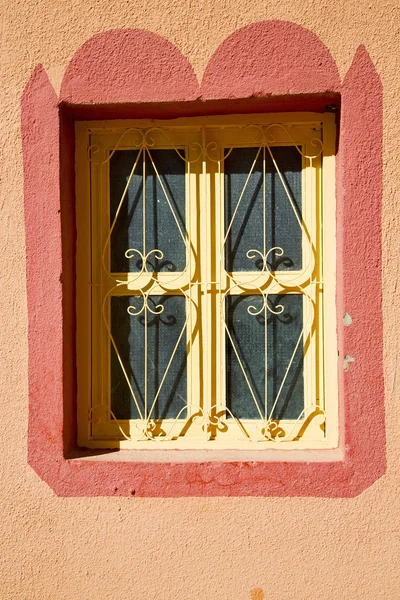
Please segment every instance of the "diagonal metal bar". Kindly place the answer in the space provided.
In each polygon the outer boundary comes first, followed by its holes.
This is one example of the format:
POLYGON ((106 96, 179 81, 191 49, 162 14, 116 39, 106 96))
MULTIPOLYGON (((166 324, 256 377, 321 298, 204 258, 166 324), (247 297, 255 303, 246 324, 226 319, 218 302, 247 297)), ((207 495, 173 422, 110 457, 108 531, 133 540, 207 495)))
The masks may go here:
POLYGON ((127 194, 130 185, 134 174, 142 153, 142 149, 141 148, 129 176, 116 212, 111 226, 104 245, 102 256, 102 261, 103 267, 107 273, 109 273, 107 265, 105 263, 105 254, 107 250, 110 240, 123 204, 127 194))
MULTIPOLYGON (((274 402, 271 409, 268 419, 270 420, 277 404, 279 400, 282 390, 288 376, 290 369, 292 365, 297 351, 300 343, 309 324, 309 320, 311 311, 309 311, 308 319, 306 321, 303 325, 296 344, 287 367, 279 388, 274 402)), ((303 293, 302 296, 306 297, 310 300, 307 295, 303 293)), ((266 372, 267 370, 267 363, 266 365, 266 372)))
POLYGON ((222 246, 224 247, 231 229, 239 207, 242 200, 248 184, 261 151, 262 147, 260 147, 257 152, 256 156, 254 160, 241 193, 230 223, 225 235, 222 246))
POLYGON ((189 316, 187 311, 185 323, 183 325, 177 341, 166 368, 164 372, 163 376, 158 389, 155 395, 154 399, 147 417, 147 420, 149 420, 153 411, 159 396, 161 392, 162 387, 166 378, 171 365, 174 358, 180 342, 187 325, 189 316))
POLYGON ((117 346, 114 339, 109 326, 108 320, 106 316, 106 305, 107 301, 111 294, 116 288, 112 288, 105 297, 103 301, 102 310, 103 320, 105 324, 108 334, 114 349, 116 353, 117 358, 123 372, 124 376, 137 409, 141 419, 143 419, 143 415, 138 402, 136 396, 134 392, 129 378, 125 368, 117 346))
MULTIPOLYGON (((264 418, 251 384, 247 375, 245 367, 243 365, 238 352, 228 327, 225 316, 225 307, 223 301, 222 306, 222 319, 229 339, 233 349, 246 382, 253 400, 261 419, 264 418)), ((226 293, 224 297, 226 297, 226 293)))
POLYGON ((183 241, 186 248, 187 240, 187 233, 185 236, 182 231, 181 227, 174 210, 169 197, 162 180, 160 176, 154 161, 148 148, 146 148, 147 153, 149 156, 153 167, 156 174, 157 179, 159 182, 163 192, 173 216, 183 241))
POLYGON ((275 168, 283 187, 288 198, 294 213, 297 221, 300 227, 304 232, 307 236, 307 232, 295 206, 293 200, 292 196, 288 187, 279 168, 271 150, 270 146, 267 145, 266 147, 268 151, 275 168))

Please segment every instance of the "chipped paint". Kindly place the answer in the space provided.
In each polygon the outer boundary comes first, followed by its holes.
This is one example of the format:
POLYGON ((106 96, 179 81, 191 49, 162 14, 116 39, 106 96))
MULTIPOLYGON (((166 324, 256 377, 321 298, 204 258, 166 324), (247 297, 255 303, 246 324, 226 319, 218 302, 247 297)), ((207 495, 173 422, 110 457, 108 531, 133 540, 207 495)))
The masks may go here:
POLYGON ((351 317, 346 311, 343 316, 343 322, 345 326, 350 326, 352 323, 353 322, 351 317))
POLYGON ((347 355, 344 358, 343 363, 344 371, 348 372, 350 364, 355 362, 355 358, 351 356, 347 355))

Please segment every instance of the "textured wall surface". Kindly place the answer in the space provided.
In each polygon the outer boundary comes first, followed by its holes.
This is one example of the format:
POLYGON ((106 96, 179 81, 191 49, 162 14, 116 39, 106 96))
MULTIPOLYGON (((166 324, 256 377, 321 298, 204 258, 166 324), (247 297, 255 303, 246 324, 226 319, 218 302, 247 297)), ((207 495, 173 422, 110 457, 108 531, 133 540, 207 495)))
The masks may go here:
MULTIPOLYGON (((6 4, 3 0, 1 26, 2 85, 0 91, 2 110, 0 228, 1 268, 0 307, 1 421, 3 425, 0 439, 1 507, 0 598, 6 600, 61 600, 131 598, 202 600, 263 600, 272 594, 283 599, 320 600, 397 599, 400 595, 398 557, 400 553, 399 467, 400 439, 398 432, 400 413, 398 370, 400 306, 397 299, 400 227, 398 200, 399 174, 398 91, 400 10, 397 0, 344 0, 334 3, 324 0, 202 2, 157 0, 149 2, 67 0, 61 3, 39 0, 28 0, 6 4), (25 239, 23 209, 23 179, 20 124, 20 97, 35 67, 42 62, 57 93, 72 55, 93 35, 111 29, 129 27, 157 33, 176 46, 189 61, 199 81, 216 50, 228 36, 244 25, 267 19, 282 19, 298 23, 316 34, 328 47, 344 79, 359 45, 364 43, 384 86, 383 207, 382 218, 384 358, 387 451, 387 473, 356 498, 127 498, 58 498, 27 464, 27 314, 35 308, 27 304, 25 290, 25 239)), ((360 104, 365 102, 360 89, 360 104)))

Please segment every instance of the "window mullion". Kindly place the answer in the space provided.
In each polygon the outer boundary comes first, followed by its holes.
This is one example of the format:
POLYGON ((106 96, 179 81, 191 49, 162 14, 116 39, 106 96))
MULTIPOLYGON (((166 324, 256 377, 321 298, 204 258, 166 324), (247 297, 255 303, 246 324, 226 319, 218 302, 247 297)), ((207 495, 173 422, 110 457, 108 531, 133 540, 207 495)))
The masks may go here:
POLYGON ((216 364, 220 366, 216 375, 216 404, 222 412, 226 407, 226 359, 225 322, 224 291, 227 285, 227 279, 225 271, 224 258, 224 228, 225 217, 224 194, 224 146, 220 135, 217 142, 217 156, 218 160, 215 175, 215 211, 216 221, 215 225, 216 245, 215 261, 216 263, 216 279, 219 283, 217 291, 216 306, 216 316, 217 320, 216 335, 217 360, 216 364))
POLYGON ((202 329, 200 348, 204 374, 203 389, 204 433, 207 440, 209 437, 209 416, 212 405, 212 397, 213 393, 212 384, 213 377, 212 376, 212 346, 213 342, 211 318, 212 309, 211 278, 212 267, 211 264, 211 229, 212 225, 211 214, 210 172, 207 160, 206 149, 207 144, 205 127, 201 127, 201 134, 202 138, 201 142, 202 150, 199 212, 201 225, 200 226, 200 251, 199 255, 200 265, 200 286, 199 294, 202 329))

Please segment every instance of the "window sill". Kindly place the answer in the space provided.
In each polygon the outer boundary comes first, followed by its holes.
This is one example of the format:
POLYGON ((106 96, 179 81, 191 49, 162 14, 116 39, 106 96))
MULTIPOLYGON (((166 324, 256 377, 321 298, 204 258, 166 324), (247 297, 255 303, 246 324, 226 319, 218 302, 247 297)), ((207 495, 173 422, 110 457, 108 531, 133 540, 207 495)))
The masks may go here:
POLYGON ((340 448, 288 450, 277 448, 271 448, 260 450, 220 449, 206 449, 174 449, 112 450, 104 451, 86 450, 79 450, 68 455, 67 460, 72 461, 82 461, 114 463, 206 463, 290 463, 322 463, 343 461, 345 452, 340 448))

